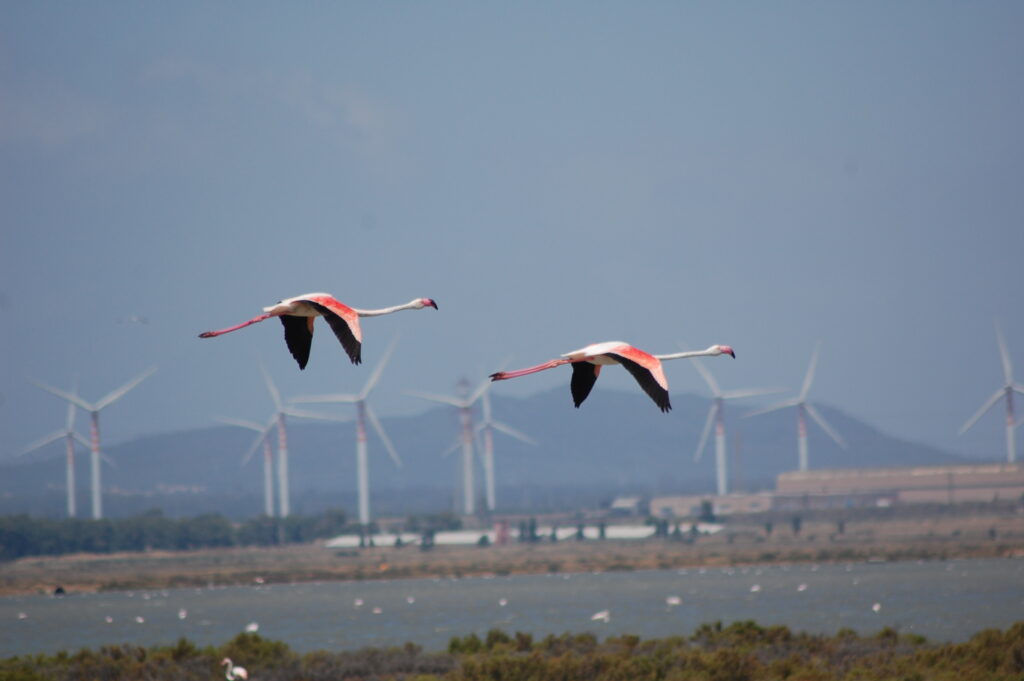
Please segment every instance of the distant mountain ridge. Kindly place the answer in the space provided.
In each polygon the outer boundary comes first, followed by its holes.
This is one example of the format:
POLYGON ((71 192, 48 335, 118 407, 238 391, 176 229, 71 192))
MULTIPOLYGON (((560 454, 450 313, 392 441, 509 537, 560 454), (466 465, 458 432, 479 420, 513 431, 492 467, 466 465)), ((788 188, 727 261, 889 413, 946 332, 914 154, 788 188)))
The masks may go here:
MULTIPOLYGON (((495 445, 499 511, 527 512, 592 503, 621 494, 711 493, 714 489, 714 442, 709 442, 699 463, 693 459, 710 400, 687 393, 673 395, 674 409, 668 414, 659 413, 642 394, 612 389, 595 391, 581 409, 573 409, 566 386, 525 398, 492 397, 496 418, 530 435, 539 443, 535 447, 495 433, 495 445)), ((262 454, 259 450, 244 468, 241 457, 253 442, 254 433, 226 425, 141 437, 106 450, 117 466, 104 468, 104 506, 110 516, 161 507, 168 516, 216 511, 235 518, 258 514, 262 508, 262 454)), ((454 443, 458 433, 456 409, 440 406, 418 415, 381 419, 406 465, 397 470, 373 431, 369 437, 373 515, 451 510, 459 475, 460 455, 442 456, 454 443)), ((354 423, 320 423, 289 419, 290 488, 293 512, 314 513, 331 506, 355 512, 354 423)), ((756 404, 728 404, 727 419, 731 490, 771 488, 778 473, 796 469, 796 417, 791 409, 745 419, 739 418, 756 404)), ((965 463, 966 459, 933 447, 893 438, 838 410, 818 404, 820 411, 849 442, 849 451, 842 450, 811 423, 808 429, 811 469, 927 465, 965 463)), ((0 514, 24 512, 61 517, 64 507, 64 451, 53 444, 53 454, 0 467, 0 514)), ((80 450, 76 461, 79 517, 88 517, 88 453, 80 450)), ((482 470, 476 465, 477 490, 482 489, 482 470)))

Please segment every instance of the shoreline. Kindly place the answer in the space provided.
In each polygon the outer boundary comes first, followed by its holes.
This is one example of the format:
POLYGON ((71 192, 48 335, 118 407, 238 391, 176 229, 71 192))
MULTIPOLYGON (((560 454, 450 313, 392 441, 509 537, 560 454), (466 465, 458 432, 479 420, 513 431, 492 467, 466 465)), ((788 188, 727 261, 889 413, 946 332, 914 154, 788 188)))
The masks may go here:
POLYGON ((436 547, 426 552, 415 546, 331 550, 320 543, 267 548, 208 549, 183 552, 156 552, 28 557, 0 565, 0 597, 52 593, 59 586, 67 593, 308 582, 461 577, 490 575, 630 571, 738 565, 1024 557, 1024 524, 1019 514, 985 514, 968 517, 847 521, 841 534, 834 522, 806 521, 798 535, 783 527, 766 536, 762 525, 732 524, 717 535, 700 537, 691 543, 672 539, 558 541, 483 547, 436 547))

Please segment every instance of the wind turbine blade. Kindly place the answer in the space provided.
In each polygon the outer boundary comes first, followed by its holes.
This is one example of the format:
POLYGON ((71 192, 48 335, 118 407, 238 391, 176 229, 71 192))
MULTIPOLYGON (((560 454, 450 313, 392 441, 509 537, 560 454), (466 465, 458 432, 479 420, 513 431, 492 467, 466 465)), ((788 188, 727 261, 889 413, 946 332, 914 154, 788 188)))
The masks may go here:
POLYGON ((280 413, 291 416, 316 420, 339 422, 346 420, 336 416, 303 410, 290 407, 281 407, 280 413))
POLYGON ((1011 361, 1003 335, 998 320, 995 323, 995 329, 1003 367, 1005 383, 1011 386, 1013 382, 1011 361))
POLYGON ((462 440, 460 435, 455 440, 451 446, 442 453, 442 457, 447 457, 460 449, 463 445, 462 440))
POLYGON ((691 364, 703 378, 711 390, 713 397, 718 397, 722 396, 720 389, 716 381, 708 369, 701 363, 699 359, 693 358, 695 359, 691 359, 691 364))
POLYGON ((73 432, 72 435, 76 442, 77 442, 87 449, 91 447, 90 441, 76 432, 73 432))
POLYGON ((804 401, 806 398, 813 381, 820 350, 821 342, 819 341, 815 346, 805 379, 799 395, 800 401, 804 401))
POLYGON ((96 410, 93 405, 87 402, 78 396, 53 387, 34 380, 31 380, 33 384, 42 389, 66 400, 90 412, 96 410))
POLYGON ((29 453, 47 445, 67 435, 67 431, 56 431, 37 440, 28 445, 18 453, 18 456, 23 456, 29 453))
MULTIPOLYGON (((69 401, 66 422, 66 430, 69 432, 73 432, 74 428, 74 423, 77 409, 75 404, 69 401)), ((72 381, 71 394, 77 394, 78 384, 78 377, 76 373, 72 381)))
POLYGON ((252 444, 246 452, 240 464, 240 467, 244 467, 251 459, 257 450, 267 437, 272 426, 269 426, 256 437, 252 444))
POLYGON ((404 393, 405 394, 423 399, 442 403, 461 408, 468 406, 467 401, 453 397, 433 394, 410 390, 405 390, 404 393))
POLYGON ((262 362, 260 362, 260 368, 264 378, 267 388, 270 393, 276 409, 280 411, 282 408, 282 401, 278 390, 268 371, 266 369, 262 362))
POLYGON ((962 435, 979 420, 982 415, 995 404, 1004 393, 1004 389, 997 390, 959 430, 958 435, 962 435))
POLYGON ((222 423, 236 426, 258 432, 262 432, 266 429, 265 425, 242 419, 227 417, 217 417, 216 420, 222 423))
POLYGON ((469 406, 474 403, 479 399, 488 391, 492 382, 492 381, 487 377, 469 397, 466 401, 469 406))
POLYGON ((527 435, 507 425, 497 421, 492 421, 489 425, 495 429, 505 434, 531 445, 537 445, 536 441, 527 435))
POLYGON ((359 395, 359 399, 366 399, 369 395, 381 377, 382 373, 395 349, 397 342, 397 336, 387 348, 382 358, 367 381, 359 395))
POLYGON ((404 465, 393 445, 390 439, 387 435, 376 415, 369 405, 365 405, 365 412, 372 426, 380 437, 393 461, 401 469, 404 465))
POLYGON ((333 393, 335 394, 311 395, 302 395, 288 399, 290 403, 294 404, 299 403, 353 403, 358 402, 360 398, 358 395, 351 394, 333 393))
POLYGON ((97 402, 95 410, 99 411, 119 399, 147 378, 157 371, 158 367, 153 366, 138 376, 119 388, 113 391, 97 402))
POLYGON ((701 458, 703 450, 709 437, 714 420, 718 407, 717 402, 712 402, 711 408, 709 410, 697 449, 695 452, 694 459, 695 462, 701 458))
POLYGON ((790 407, 794 407, 801 403, 799 399, 786 400, 788 401, 781 402, 756 410, 744 414, 742 418, 746 418, 767 413, 790 407))
POLYGON ((739 399, 766 395, 779 393, 785 390, 782 388, 772 388, 768 389, 745 389, 726 391, 719 396, 723 399, 739 399))
POLYGON ((823 417, 812 404, 806 402, 805 407, 807 411, 820 427, 844 450, 848 448, 846 441, 827 423, 823 417))
POLYGON ((113 468, 118 468, 117 462, 107 455, 101 453, 101 460, 109 465, 113 468))

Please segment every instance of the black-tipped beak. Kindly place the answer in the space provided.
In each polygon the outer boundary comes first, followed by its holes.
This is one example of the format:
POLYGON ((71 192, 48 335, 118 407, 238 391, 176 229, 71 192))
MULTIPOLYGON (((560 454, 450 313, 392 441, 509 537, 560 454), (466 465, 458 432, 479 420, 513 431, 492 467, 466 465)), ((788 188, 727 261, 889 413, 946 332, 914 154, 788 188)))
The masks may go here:
POLYGON ((428 304, 436 310, 438 309, 438 306, 436 302, 432 299, 430 299, 428 303, 428 304))
POLYGON ((735 359, 736 356, 734 351, 731 350, 728 354, 733 358, 735 359))

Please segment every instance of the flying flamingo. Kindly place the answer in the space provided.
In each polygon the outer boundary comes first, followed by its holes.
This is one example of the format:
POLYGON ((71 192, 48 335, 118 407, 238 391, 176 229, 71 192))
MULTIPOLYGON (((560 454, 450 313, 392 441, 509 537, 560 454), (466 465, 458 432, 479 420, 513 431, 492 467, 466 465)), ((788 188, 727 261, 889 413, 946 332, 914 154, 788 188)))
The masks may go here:
POLYGON ((562 355, 560 359, 555 359, 533 367, 512 371, 502 371, 490 375, 492 381, 505 380, 553 368, 565 364, 573 364, 573 375, 571 381, 571 392, 577 409, 591 392, 603 365, 621 364, 636 379, 640 386, 663 412, 668 412, 671 408, 668 391, 668 384, 660 361, 690 357, 729 355, 735 358, 735 354, 731 346, 713 345, 703 351, 692 351, 661 355, 652 355, 619 340, 594 344, 562 355))
POLYGON ((230 658, 224 658, 221 663, 226 669, 225 678, 229 681, 235 681, 238 679, 248 679, 248 671, 243 667, 239 666, 235 666, 230 658))
POLYGON ((367 310, 352 308, 342 303, 328 293, 310 293, 283 300, 273 306, 263 308, 264 313, 240 324, 223 329, 199 334, 199 338, 211 338, 237 330, 272 317, 279 317, 284 327, 286 344, 302 370, 306 367, 309 357, 315 317, 323 315, 354 365, 361 363, 361 350, 362 336, 358 318, 384 315, 403 310, 430 307, 437 309, 437 303, 429 298, 417 298, 405 304, 379 309, 367 310))

